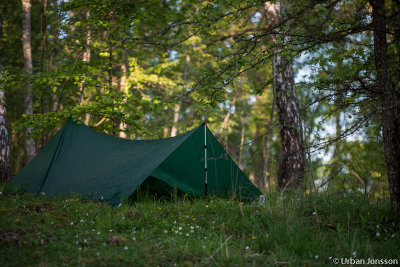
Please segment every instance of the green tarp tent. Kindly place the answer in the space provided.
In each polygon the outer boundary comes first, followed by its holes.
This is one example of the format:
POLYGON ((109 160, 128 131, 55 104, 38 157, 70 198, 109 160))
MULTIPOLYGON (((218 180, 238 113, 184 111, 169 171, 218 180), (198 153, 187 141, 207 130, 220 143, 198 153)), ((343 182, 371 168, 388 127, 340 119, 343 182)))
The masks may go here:
POLYGON ((51 140, 10 182, 12 187, 22 186, 26 192, 37 194, 55 195, 77 193, 89 199, 100 199, 115 205, 126 199, 142 184, 146 182, 157 190, 171 187, 193 195, 205 195, 205 135, 207 142, 207 168, 208 194, 214 194, 229 195, 234 194, 248 198, 256 198, 260 193, 257 189, 229 156, 208 128, 204 125, 184 134, 171 138, 156 140, 131 140, 118 138, 98 132, 82 124, 75 124, 71 118, 51 140))

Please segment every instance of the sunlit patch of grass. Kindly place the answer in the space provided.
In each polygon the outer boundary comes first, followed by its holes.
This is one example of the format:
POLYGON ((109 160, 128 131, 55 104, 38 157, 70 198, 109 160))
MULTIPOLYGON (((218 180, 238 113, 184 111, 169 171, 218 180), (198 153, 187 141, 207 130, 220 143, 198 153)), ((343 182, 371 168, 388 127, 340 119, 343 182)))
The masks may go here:
POLYGON ((399 225, 394 223, 387 200, 375 200, 356 194, 323 194, 307 195, 292 193, 279 194, 275 193, 267 195, 265 203, 251 202, 241 202, 234 198, 203 197, 199 198, 173 196, 166 200, 160 200, 148 195, 144 195, 132 203, 125 203, 118 207, 114 207, 94 201, 83 200, 77 195, 70 197, 53 197, 45 195, 39 197, 19 192, 15 193, 3 192, 0 196, 0 257, 2 265, 18 266, 46 264, 58 266, 63 264, 72 265, 198 265, 202 266, 215 265, 249 265, 280 264, 289 265, 312 264, 332 264, 332 258, 350 257, 365 258, 396 258, 400 249, 399 225))

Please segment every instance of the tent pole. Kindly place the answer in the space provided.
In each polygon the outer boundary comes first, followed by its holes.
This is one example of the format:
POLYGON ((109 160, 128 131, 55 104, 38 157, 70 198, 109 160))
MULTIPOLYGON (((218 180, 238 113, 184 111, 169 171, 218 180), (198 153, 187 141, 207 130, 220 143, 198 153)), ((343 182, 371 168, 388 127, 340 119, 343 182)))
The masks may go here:
POLYGON ((204 168, 205 174, 205 195, 206 197, 208 193, 207 190, 207 181, 208 183, 207 178, 207 146, 206 131, 207 127, 206 122, 203 123, 204 127, 204 143, 205 141, 204 146, 205 152, 204 156, 205 164, 204 168))

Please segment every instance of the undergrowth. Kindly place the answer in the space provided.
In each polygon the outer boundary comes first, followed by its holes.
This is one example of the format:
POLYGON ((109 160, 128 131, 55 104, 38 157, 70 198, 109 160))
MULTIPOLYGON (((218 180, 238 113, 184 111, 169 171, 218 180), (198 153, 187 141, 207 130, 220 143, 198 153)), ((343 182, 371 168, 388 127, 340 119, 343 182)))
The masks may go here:
POLYGON ((82 200, 79 196, 67 197, 36 196, 20 192, 9 192, 3 191, 0 196, 0 266, 56 266, 67 265, 76 266, 135 265, 158 266, 198 266, 221 265, 225 266, 302 265, 334 265, 333 258, 365 259, 370 258, 399 260, 400 242, 400 226, 394 222, 389 209, 388 200, 371 199, 359 194, 331 194, 323 193, 307 195, 295 193, 272 193, 267 195, 264 205, 258 202, 241 202, 235 198, 227 199, 215 197, 192 198, 187 196, 171 198, 167 200, 155 199, 151 196, 142 196, 134 202, 114 207, 96 201, 82 200))

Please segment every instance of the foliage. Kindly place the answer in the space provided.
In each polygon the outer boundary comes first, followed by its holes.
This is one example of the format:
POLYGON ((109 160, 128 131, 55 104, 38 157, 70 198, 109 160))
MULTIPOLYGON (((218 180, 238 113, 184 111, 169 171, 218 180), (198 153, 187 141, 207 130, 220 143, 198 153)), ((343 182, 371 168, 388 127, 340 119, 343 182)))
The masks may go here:
MULTIPOLYGON (((31 0, 33 75, 23 74, 21 1, 10 0, 0 39, 0 59, 8 77, 3 79, 11 138, 13 175, 23 167, 24 155, 22 147, 24 129, 31 128, 38 145, 37 150, 41 149, 70 116, 100 131, 113 135, 124 133, 126 137, 139 139, 169 137, 173 126, 181 133, 194 128, 207 118, 209 127, 216 133, 238 163, 258 185, 263 175, 267 126, 272 103, 271 82, 272 78, 271 59, 275 53, 291 58, 296 64, 295 72, 310 71, 310 75, 297 85, 307 143, 310 153, 307 173, 307 189, 325 183, 339 168, 332 158, 335 150, 340 161, 346 165, 332 180, 335 189, 365 188, 351 172, 363 172, 368 184, 380 183, 370 193, 382 195, 387 183, 382 158, 382 138, 377 95, 370 93, 376 83, 370 6, 368 1, 289 1, 283 17, 290 23, 276 23, 266 15, 266 1, 219 0, 215 1, 129 1, 123 0, 91 1, 83 0, 63 1, 49 0, 45 10, 42 1, 31 0), (31 82, 34 92, 34 118, 27 118, 23 113, 24 89, 27 79, 31 82), (329 131, 338 116, 342 118, 340 131, 329 131), (174 122, 176 104, 180 106, 178 121, 174 122), (84 54, 90 51, 90 58, 84 58, 84 54), (381 175, 379 180, 375 179, 376 173, 381 175), (358 135, 359 141, 351 141, 358 135), (122 81, 126 74, 125 87, 122 81), (352 139, 343 139, 348 134, 352 139), (125 63, 128 67, 124 74, 125 63)), ((394 84, 398 84, 398 37, 397 3, 390 1, 387 5, 390 66, 394 84)), ((268 168, 273 189, 276 165, 279 160, 279 125, 274 125, 268 168)))

